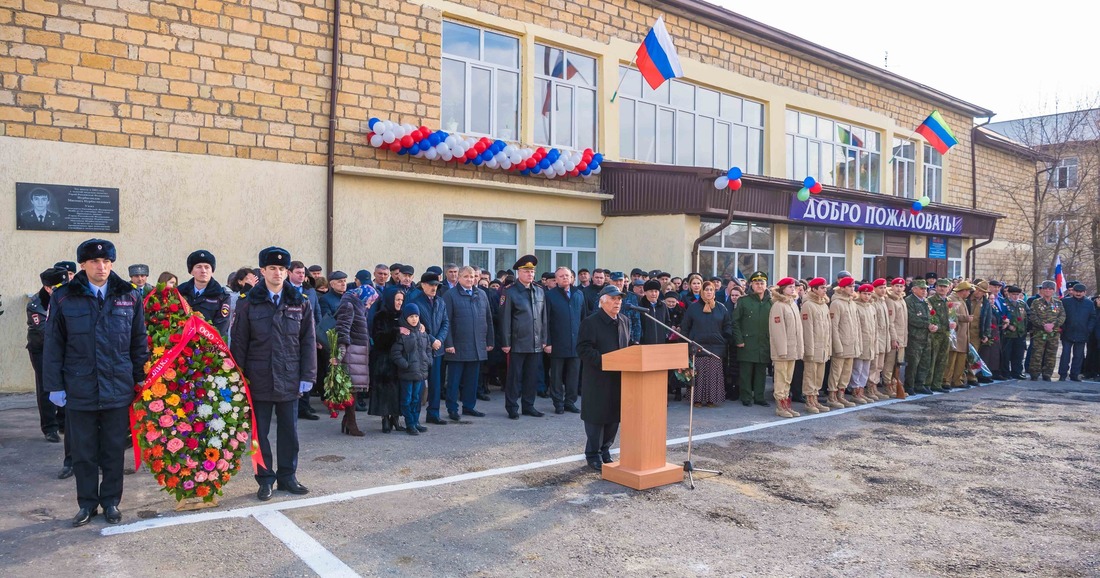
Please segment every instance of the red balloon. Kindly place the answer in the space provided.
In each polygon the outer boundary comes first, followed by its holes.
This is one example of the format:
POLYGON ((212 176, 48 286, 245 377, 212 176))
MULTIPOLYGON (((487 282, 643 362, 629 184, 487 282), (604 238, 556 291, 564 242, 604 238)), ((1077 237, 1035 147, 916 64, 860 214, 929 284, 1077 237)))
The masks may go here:
POLYGON ((587 161, 581 160, 583 161, 576 165, 576 168, 581 171, 583 171, 587 169, 587 165, 588 165, 587 161))
POLYGON ((400 139, 400 145, 405 148, 411 147, 414 143, 413 139, 410 135, 406 135, 400 139))
POLYGON ((741 179, 736 179, 729 182, 729 188, 734 191, 738 190, 742 187, 742 183, 741 179))
POLYGON ((477 141, 472 149, 473 150, 475 151, 479 154, 483 153, 486 149, 487 148, 483 142, 479 141, 478 142, 477 141))
POLYGON ((911 215, 915 216, 920 213, 919 212, 919 211, 912 209, 910 209, 911 215))
POLYGON ((573 177, 575 177, 579 175, 580 171, 579 171, 576 169, 569 171, 568 174, 573 177))
POLYGON ((466 158, 471 160, 476 157, 480 154, 480 152, 476 150, 476 147, 467 150, 465 156, 466 158))
POLYGON ((534 157, 537 161, 541 161, 545 157, 547 153, 544 148, 540 147, 534 152, 532 159, 534 157))
POLYGON ((375 133, 372 131, 368 131, 368 132, 366 135, 367 140, 369 140, 375 133))
POLYGON ((818 194, 822 192, 822 187, 821 183, 817 182, 815 182, 814 186, 809 189, 812 194, 818 194))
POLYGON ((419 130, 419 131, 423 137, 424 138, 425 138, 429 137, 432 133, 431 129, 430 129, 426 126, 421 126, 419 130))
POLYGON ((538 162, 535 157, 529 157, 526 161, 525 163, 527 168, 529 169, 534 167, 538 162))
POLYGON ((388 145, 382 145, 384 146, 388 146, 392 152, 399 152, 402 147, 402 143, 396 140, 388 145))

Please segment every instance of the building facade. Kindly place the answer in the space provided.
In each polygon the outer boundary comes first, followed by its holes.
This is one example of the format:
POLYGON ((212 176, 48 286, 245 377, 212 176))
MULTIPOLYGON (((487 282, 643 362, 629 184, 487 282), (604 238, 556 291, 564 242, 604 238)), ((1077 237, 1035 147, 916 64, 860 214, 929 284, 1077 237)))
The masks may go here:
POLYGON ((220 279, 237 266, 254 265, 258 249, 278 243, 296 258, 351 272, 394 260, 418 267, 457 261, 501 270, 525 252, 539 255, 541 267, 639 267, 730 276, 762 269, 774 276, 831 277, 844 268, 858 277, 967 273, 966 261, 981 272, 988 255, 1011 255, 1011 245, 972 248, 1004 232, 996 220, 1007 213, 988 188, 988 166, 1015 164, 1018 150, 978 143, 970 127, 993 112, 704 2, 612 0, 519 2, 421 0, 249 0, 0 0, 0 203, 22 208, 28 183, 118 189, 117 234, 22 229, 13 218, 0 220, 7 251, 0 252, 0 266, 13 273, 0 280, 9 314, 0 318, 0 390, 28 390, 30 366, 23 361, 21 303, 10 296, 34 292, 38 270, 72 256, 77 242, 94 235, 112 239, 119 248, 118 271, 138 261, 186 279, 185 257, 199 246, 217 254, 220 279), (598 151, 608 160, 598 176, 550 179, 478 166, 414 158, 368 144, 371 117, 531 147, 598 151), (652 91, 630 64, 639 43, 658 17, 664 17, 686 74, 652 91), (932 110, 939 110, 960 143, 941 156, 913 131, 932 110), (713 180, 734 165, 746 174, 741 191, 715 190, 713 180), (825 185, 808 210, 792 199, 808 175, 825 185), (933 202, 917 217, 907 212, 914 199, 927 195, 933 202), (699 237, 728 221, 722 231, 701 242, 699 237))

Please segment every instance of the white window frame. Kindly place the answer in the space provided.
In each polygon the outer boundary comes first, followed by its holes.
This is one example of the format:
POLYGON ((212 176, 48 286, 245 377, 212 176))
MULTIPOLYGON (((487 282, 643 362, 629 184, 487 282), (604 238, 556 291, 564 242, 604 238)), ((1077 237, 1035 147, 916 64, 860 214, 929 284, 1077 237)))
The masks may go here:
POLYGON ((563 264, 572 270, 575 276, 578 268, 586 268, 591 270, 595 267, 598 244, 598 231, 596 227, 563 223, 549 223, 537 222, 536 227, 536 236, 535 255, 539 262, 536 273, 540 275, 544 272, 555 272, 559 265, 559 256, 569 256, 569 264, 563 264), (559 245, 540 244, 537 239, 537 231, 539 227, 556 227, 561 228, 563 243, 559 245), (573 231, 577 233, 579 229, 590 230, 594 240, 594 247, 581 246, 571 239, 573 231), (582 253, 585 257, 585 263, 580 263, 582 253))
POLYGON ((874 272, 874 265, 875 258, 885 255, 885 232, 881 231, 867 230, 862 232, 863 236, 864 257, 863 260, 863 273, 862 277, 865 279, 871 279, 879 277, 885 277, 884 272, 874 272), (881 252, 877 253, 870 251, 870 245, 868 241, 870 237, 876 237, 880 238, 879 249, 881 252))
MULTIPOLYGON (((484 220, 450 216, 445 216, 444 221, 444 236, 446 232, 446 221, 460 221, 476 223, 476 242, 459 242, 443 240, 442 263, 453 262, 462 265, 472 265, 470 255, 472 251, 487 252, 487 266, 481 267, 485 270, 490 270, 494 276, 496 271, 509 269, 518 257, 519 253, 518 242, 518 223, 501 220, 484 220), (483 230, 486 223, 505 224, 515 227, 516 235, 516 244, 485 243, 483 230), (448 248, 462 248, 462 260, 457 260, 446 253, 448 248)), ((479 262, 478 266, 483 266, 479 262)))
POLYGON ((947 254, 948 260, 947 275, 951 278, 958 278, 962 277, 962 264, 963 262, 962 239, 957 237, 947 237, 947 254))
POLYGON ((442 62, 450 61, 460 63, 464 66, 463 120, 453 127, 442 116, 447 107, 445 102, 449 93, 446 84, 446 74, 441 74, 440 91, 441 89, 440 124, 443 130, 469 135, 486 136, 511 141, 518 141, 521 134, 521 118, 520 109, 523 79, 521 75, 520 62, 522 62, 522 44, 517 37, 494 30, 487 29, 465 23, 448 20, 444 20, 443 35, 447 26, 459 26, 479 31, 479 57, 475 59, 442 51, 442 62), (471 92, 473 73, 475 69, 490 72, 489 103, 489 131, 484 133, 473 130, 470 124, 472 96, 471 92), (502 73, 514 74, 516 85, 514 108, 516 112, 514 132, 510 134, 500 125, 497 104, 499 100, 498 90, 500 84, 499 80, 502 73), (484 60, 486 32, 516 40, 517 59, 515 68, 484 60))
POLYGON ((787 275, 799 279, 822 277, 830 281, 834 279, 837 273, 846 269, 846 263, 845 230, 840 228, 796 225, 788 225, 788 254, 787 275), (811 246, 806 233, 811 231, 820 231, 824 233, 826 243, 817 250, 811 246), (828 239, 830 234, 839 234, 840 238, 839 252, 828 252, 828 239), (793 249, 790 245, 794 240, 797 229, 804 230, 801 249, 793 249), (801 260, 805 257, 812 257, 814 265, 812 271, 806 271, 802 266, 801 260), (827 259, 828 271, 819 270, 822 264, 819 259, 827 259))
POLYGON ((1060 159, 1051 172, 1051 183, 1053 188, 1060 190, 1069 190, 1077 188, 1078 184, 1078 159, 1075 157, 1060 159))
POLYGON ((800 181, 810 175, 823 184, 876 193, 880 192, 881 170, 882 161, 881 154, 882 138, 880 133, 872 129, 788 108, 786 112, 786 168, 787 178, 800 181), (862 145, 843 142, 838 129, 846 130, 856 139, 862 139, 862 145), (866 177, 861 170, 852 171, 850 167, 860 168, 866 164, 866 177), (842 176, 837 169, 840 165, 846 166, 842 176), (852 172, 857 176, 853 181, 852 172))
POLYGON ((537 144, 576 150, 582 150, 586 148, 597 149, 599 114, 598 81, 599 61, 594 57, 566 50, 552 45, 536 43, 536 60, 539 49, 545 49, 550 55, 555 51, 562 53, 563 77, 559 78, 546 74, 537 73, 533 75, 535 80, 534 87, 536 98, 531 101, 535 108, 532 117, 534 123, 547 122, 547 142, 538 142, 538 136, 534 137, 537 144), (573 95, 570 113, 570 137, 566 143, 557 134, 557 114, 561 114, 559 110, 559 89, 569 89, 573 95), (579 131, 582 123, 578 111, 578 95, 582 90, 591 94, 593 106, 591 125, 591 142, 581 142, 579 131), (586 79, 579 73, 573 78, 567 78, 570 60, 574 58, 591 60, 593 64, 594 78, 586 79), (537 96, 542 93, 539 82, 547 82, 549 86, 550 101, 548 113, 544 116, 538 106, 537 96))
MULTIPOLYGON (((700 273, 706 278, 715 277, 736 278, 739 270, 742 278, 748 279, 754 271, 762 270, 771 277, 775 266, 775 227, 770 222, 730 222, 725 230, 710 237, 700 246, 699 255, 700 273), (736 229, 746 227, 748 234, 744 245, 738 245, 733 242, 733 235, 736 229), (720 260, 736 266, 733 271, 719 269, 720 260), (768 248, 760 248, 766 242, 768 248)), ((713 230, 721 222, 716 219, 700 219, 700 234, 713 230)))
POLYGON ((668 81, 655 91, 642 81, 640 74, 635 68, 620 67, 619 72, 624 79, 618 95, 620 114, 620 149, 622 158, 646 162, 687 166, 704 166, 725 170, 737 165, 745 174, 763 174, 763 150, 765 142, 765 111, 763 103, 677 79, 668 81), (638 111, 641 106, 654 108, 653 151, 638 151, 638 111), (717 94, 717 114, 699 110, 697 104, 702 96, 717 94), (669 97, 673 90, 692 90, 692 101, 685 103, 669 97), (700 143, 697 128, 709 125, 711 132, 710 143, 700 143), (680 142, 686 130, 690 130, 690 156, 687 151, 686 142, 680 142), (667 142, 662 129, 668 123, 672 142, 667 142), (746 116, 757 117, 758 122, 744 120, 746 116), (623 122, 623 117, 631 116, 631 122, 623 122))
POLYGON ((933 203, 943 203, 943 180, 944 176, 943 165, 943 156, 926 143, 923 148, 923 172, 924 178, 923 185, 924 195, 928 196, 933 203))
POLYGON ((893 173, 893 195, 903 198, 916 199, 920 197, 916 194, 916 142, 896 137, 894 137, 891 162, 893 173), (909 156, 904 156, 907 152, 909 156))
POLYGON ((1056 245, 1060 241, 1063 246, 1068 245, 1070 238, 1069 232, 1072 224, 1071 219, 1064 216, 1055 216, 1050 218, 1045 234, 1045 241, 1047 245, 1056 245))

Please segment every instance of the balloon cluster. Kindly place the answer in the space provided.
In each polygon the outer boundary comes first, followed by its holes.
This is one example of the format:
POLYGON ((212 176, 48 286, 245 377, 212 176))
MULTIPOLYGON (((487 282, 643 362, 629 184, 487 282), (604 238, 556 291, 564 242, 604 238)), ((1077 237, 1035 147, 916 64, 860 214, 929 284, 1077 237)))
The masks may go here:
POLYGON ((809 200, 811 194, 816 195, 821 193, 822 189, 822 185, 813 178, 808 176, 804 179, 802 188, 798 192, 796 196, 799 201, 805 202, 809 200))
POLYGON ((916 215, 924 209, 927 206, 932 202, 928 196, 923 196, 914 202, 911 207, 910 211, 912 215, 916 215))
POLYGON ((720 176, 714 181, 715 188, 720 190, 728 187, 730 189, 734 191, 739 190, 742 186, 741 175, 742 177, 742 170, 737 167, 731 167, 728 171, 726 175, 720 176))
POLYGON ((603 155, 588 149, 581 151, 563 151, 556 148, 547 149, 540 147, 536 149, 518 147, 498 139, 464 137, 442 131, 433 131, 426 126, 416 127, 410 124, 398 124, 391 121, 371 118, 368 123, 370 130, 366 136, 371 147, 386 148, 400 155, 408 155, 429 160, 440 160, 517 172, 524 175, 537 174, 550 178, 567 176, 589 178, 600 173, 603 155))

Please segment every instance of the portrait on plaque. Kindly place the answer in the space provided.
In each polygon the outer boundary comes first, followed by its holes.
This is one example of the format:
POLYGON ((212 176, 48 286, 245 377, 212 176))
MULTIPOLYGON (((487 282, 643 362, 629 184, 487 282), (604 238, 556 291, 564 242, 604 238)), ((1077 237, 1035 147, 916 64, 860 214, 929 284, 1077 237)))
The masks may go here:
POLYGON ((16 200, 17 230, 36 231, 106 232, 118 233, 119 229, 119 189, 113 188, 27 183, 16 183, 16 200))

